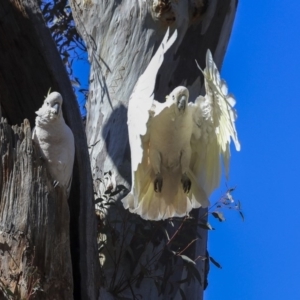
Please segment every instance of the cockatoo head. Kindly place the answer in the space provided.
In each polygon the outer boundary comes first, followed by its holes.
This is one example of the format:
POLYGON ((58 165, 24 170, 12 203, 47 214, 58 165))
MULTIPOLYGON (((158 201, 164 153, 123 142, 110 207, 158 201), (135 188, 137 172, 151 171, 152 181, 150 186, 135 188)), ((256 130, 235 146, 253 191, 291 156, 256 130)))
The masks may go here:
POLYGON ((61 110, 63 99, 62 101, 62 96, 57 92, 51 92, 47 97, 44 101, 44 102, 41 108, 37 111, 36 111, 38 124, 47 124, 60 118, 61 118, 62 114, 62 108, 61 110))
POLYGON ((180 87, 176 87, 167 98, 167 102, 175 103, 176 111, 178 111, 180 113, 184 113, 186 109, 188 104, 189 92, 187 88, 182 86, 178 86, 180 87))

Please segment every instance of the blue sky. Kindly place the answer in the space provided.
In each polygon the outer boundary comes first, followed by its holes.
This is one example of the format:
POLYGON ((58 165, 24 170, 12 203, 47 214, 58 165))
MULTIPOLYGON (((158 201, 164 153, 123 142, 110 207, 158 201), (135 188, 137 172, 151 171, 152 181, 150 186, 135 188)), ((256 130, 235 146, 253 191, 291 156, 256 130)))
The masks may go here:
MULTIPOLYGON (((223 266, 221 270, 211 265, 209 277, 209 285, 205 293, 205 300, 300 300, 300 218, 298 210, 299 197, 300 157, 299 149, 300 127, 300 1, 293 0, 287 1, 265 1, 255 2, 248 0, 240 0, 232 34, 222 70, 222 77, 227 81, 230 91, 236 96, 238 113, 237 128, 242 147, 238 154, 233 148, 229 186, 238 186, 233 196, 241 201, 245 218, 244 223, 235 211, 225 211, 226 222, 220 223, 214 219, 209 220, 216 230, 210 232, 208 248, 211 256, 223 266)), ((215 194, 214 199, 218 199, 226 189, 225 183, 215 194)), ((85 64, 85 73, 88 73, 88 64, 85 64)))
POLYGON ((236 96, 238 115, 237 127, 242 148, 238 154, 233 148, 231 168, 230 184, 237 187, 234 196, 242 202, 245 219, 244 223, 234 211, 226 212, 227 221, 223 223, 210 220, 216 229, 209 234, 209 253, 223 266, 222 271, 211 265, 208 288, 205 295, 205 300, 283 300, 300 300, 300 217, 298 216, 300 159, 299 149, 300 129, 300 48, 300 1, 262 1, 255 3, 249 0, 243 0, 239 4, 232 34, 222 70, 222 76, 227 81, 230 91, 236 96))

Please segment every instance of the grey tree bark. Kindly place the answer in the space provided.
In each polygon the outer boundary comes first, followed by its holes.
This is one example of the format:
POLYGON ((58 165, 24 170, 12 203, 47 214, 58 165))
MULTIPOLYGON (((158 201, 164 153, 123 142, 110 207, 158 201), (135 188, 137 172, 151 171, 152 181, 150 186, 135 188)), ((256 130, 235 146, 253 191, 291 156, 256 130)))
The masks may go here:
MULTIPOLYGON (((195 65, 195 58, 203 68, 206 50, 210 49, 219 68, 221 67, 230 35, 237 6, 237 0, 153 0, 149 1, 135 0, 116 0, 112 1, 100 0, 71 0, 72 9, 77 28, 85 41, 88 49, 89 59, 91 64, 90 77, 89 97, 86 105, 87 111, 86 132, 94 183, 100 199, 104 190, 122 184, 129 188, 130 184, 130 151, 128 141, 127 124, 127 106, 130 95, 137 80, 145 69, 169 26, 171 31, 178 29, 178 39, 167 54, 158 76, 155 93, 155 99, 162 100, 174 88, 179 85, 187 85, 192 100, 202 92, 203 79, 195 65), (101 182, 99 188, 99 177, 101 182)), ((187 299, 202 299, 204 283, 207 273, 204 261, 198 260, 197 264, 203 281, 202 285, 195 283, 189 285, 185 284, 183 289, 187 299)), ((107 239, 107 251, 104 258, 105 262, 102 269, 107 282, 111 282, 112 270, 115 266, 114 262, 109 263, 109 254, 115 251, 114 237, 103 234, 100 239, 107 239)), ((144 299, 159 299, 154 286, 149 283, 139 288, 130 286, 122 295, 130 298, 133 292, 144 296, 144 299)), ((189 253, 193 253, 193 258, 197 255, 206 256, 207 231, 200 231, 201 238, 189 248, 189 253)), ((104 220, 102 226, 106 226, 108 221, 119 219, 115 215, 126 214, 122 209, 117 211, 111 208, 100 213, 100 219, 104 220)), ((175 299, 180 298, 179 291, 175 289, 171 296, 175 299)), ((203 214, 202 210, 191 213, 197 218, 203 214)), ((110 284, 105 285, 111 292, 115 291, 110 284)), ((108 297, 105 291, 102 296, 108 297)))
MULTIPOLYGON (((63 110, 65 120, 74 133, 76 153, 73 176, 73 182, 69 199, 69 207, 59 191, 54 190, 46 179, 45 170, 41 167, 37 157, 31 153, 30 129, 27 121, 22 129, 15 129, 15 134, 3 122, 1 129, 1 189, 0 212, 0 234, 1 246, 0 278, 6 286, 12 287, 17 295, 28 295, 30 268, 36 268, 42 277, 38 279, 44 282, 43 288, 52 295, 51 299, 72 299, 74 293, 74 299, 97 299, 100 285, 98 256, 96 240, 96 221, 94 209, 92 179, 86 140, 78 105, 68 77, 54 42, 41 14, 36 0, 0 0, 0 101, 3 114, 10 125, 21 124, 25 117, 29 119, 31 127, 34 125, 35 111, 41 106, 49 88, 61 93, 64 99, 63 110), (57 277, 58 282, 53 282, 53 277, 57 277), (70 250, 71 248, 72 266, 70 260, 70 250)), ((44 293, 39 296, 31 296, 30 299, 46 299, 44 293)))
POLYGON ((52 180, 48 174, 44 163, 39 157, 38 151, 34 147, 32 143, 30 124, 26 119, 20 127, 16 126, 11 127, 3 118, 0 123, 0 153, 1 157, 0 170, 0 187, 1 191, 0 214, 0 268, 1 272, 0 287, 0 299, 73 299, 73 286, 72 267, 70 250, 69 225, 70 217, 66 194, 61 188, 53 189, 52 180))

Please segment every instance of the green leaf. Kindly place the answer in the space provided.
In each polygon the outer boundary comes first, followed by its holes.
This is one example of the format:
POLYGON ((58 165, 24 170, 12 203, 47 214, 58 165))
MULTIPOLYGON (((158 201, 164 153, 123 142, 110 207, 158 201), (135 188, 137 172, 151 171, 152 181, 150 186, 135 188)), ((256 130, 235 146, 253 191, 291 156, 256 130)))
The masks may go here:
POLYGON ((123 191, 129 190, 125 187, 126 186, 119 184, 121 185, 117 185, 115 190, 112 192, 111 193, 111 197, 112 197, 123 191))
POLYGON ((244 215, 240 210, 239 212, 240 216, 241 216, 243 221, 245 220, 244 215))
POLYGON ((113 201, 108 202, 104 203, 105 206, 114 205, 115 205, 117 204, 113 201))
POLYGON ((180 255, 181 258, 186 262, 190 264, 195 264, 193 265, 197 264, 191 259, 187 256, 185 255, 180 255))
POLYGON ((193 265, 190 269, 195 277, 199 283, 201 286, 202 284, 201 276, 198 269, 196 265, 194 267, 193 265))
POLYGON ((180 288, 179 287, 179 291, 182 298, 182 300, 187 300, 186 295, 185 297, 184 291, 180 288))
POLYGON ((213 212, 212 215, 221 222, 225 221, 225 218, 222 212, 213 212))
POLYGON ((198 226, 201 228, 209 230, 214 230, 214 229, 208 222, 206 223, 198 223, 198 226))
POLYGON ((188 276, 186 278, 175 282, 178 284, 182 284, 183 283, 188 282, 189 279, 188 276))
POLYGON ((135 256, 130 246, 128 245, 125 250, 125 253, 126 251, 133 262, 136 260, 135 256))
POLYGON ((241 203, 238 199, 238 209, 241 210, 242 208, 241 207, 241 203))
POLYGON ((210 261, 218 268, 222 269, 222 267, 213 257, 209 256, 210 261))
POLYGON ((159 297, 161 294, 161 285, 156 279, 154 282, 157 289, 158 295, 159 297))
POLYGON ((174 289, 174 284, 171 282, 169 282, 170 288, 168 295, 169 293, 169 295, 173 293, 174 289))
POLYGON ((226 194, 227 200, 229 200, 232 204, 234 201, 234 200, 232 196, 228 191, 226 194))
POLYGON ((163 231, 167 239, 168 242, 170 239, 167 229, 162 227, 162 231, 163 231))
POLYGON ((76 87, 80 87, 80 82, 79 84, 76 80, 72 80, 72 78, 70 81, 72 85, 76 87))
POLYGON ((234 188, 229 188, 228 191, 229 193, 233 192, 236 188, 237 187, 232 187, 234 188))

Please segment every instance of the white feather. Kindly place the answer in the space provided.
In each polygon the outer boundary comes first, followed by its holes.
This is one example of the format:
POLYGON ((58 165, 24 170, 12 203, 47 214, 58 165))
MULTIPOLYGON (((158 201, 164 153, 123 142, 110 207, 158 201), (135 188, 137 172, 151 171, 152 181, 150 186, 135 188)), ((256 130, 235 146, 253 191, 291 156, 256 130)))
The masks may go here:
POLYGON ((232 95, 228 95, 228 89, 226 83, 222 80, 209 51, 206 57, 206 67, 203 72, 205 79, 206 97, 199 96, 194 103, 188 104, 189 91, 184 87, 180 86, 173 90, 164 103, 160 103, 152 99, 157 72, 162 63, 165 51, 174 42, 175 38, 168 40, 166 35, 161 45, 152 59, 148 67, 138 81, 129 102, 128 117, 128 125, 132 164, 132 188, 130 193, 122 200, 124 207, 146 219, 159 220, 176 216, 182 217, 188 214, 190 210, 201 206, 205 208, 209 205, 208 197, 219 184, 221 173, 221 159, 228 175, 230 153, 229 146, 231 137, 239 150, 239 144, 235 127, 236 113, 233 108, 235 101, 232 95), (186 178, 191 182, 191 189, 185 193, 183 182, 187 183, 186 178), (159 179, 162 183, 162 189, 155 191, 154 184, 159 179))
POLYGON ((229 174, 230 150, 230 141, 233 140, 237 151, 239 151, 240 147, 235 126, 236 112, 233 108, 236 102, 232 94, 228 94, 228 88, 226 82, 220 78, 219 72, 214 62, 210 51, 208 50, 206 56, 206 67, 203 72, 199 66, 198 66, 204 76, 206 92, 205 97, 197 98, 194 104, 189 104, 193 110, 194 130, 196 133, 199 129, 199 119, 202 120, 200 128, 201 134, 194 133, 192 141, 192 149, 198 155, 193 155, 193 170, 197 177, 199 183, 204 189, 208 196, 210 195, 213 190, 219 186, 221 175, 221 162, 222 160, 227 178, 229 174), (201 102, 197 99, 201 99, 201 102))
POLYGON ((60 94, 56 92, 52 92, 44 101, 43 105, 36 113, 37 115, 35 125, 36 125, 33 131, 32 138, 40 150, 40 154, 45 160, 49 171, 53 179, 57 181, 59 185, 66 188, 67 195, 69 194, 71 186, 75 151, 74 138, 72 131, 65 123, 62 112, 62 98, 60 94))

